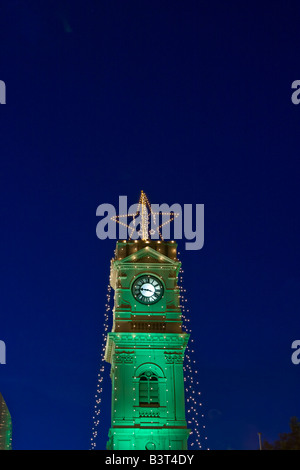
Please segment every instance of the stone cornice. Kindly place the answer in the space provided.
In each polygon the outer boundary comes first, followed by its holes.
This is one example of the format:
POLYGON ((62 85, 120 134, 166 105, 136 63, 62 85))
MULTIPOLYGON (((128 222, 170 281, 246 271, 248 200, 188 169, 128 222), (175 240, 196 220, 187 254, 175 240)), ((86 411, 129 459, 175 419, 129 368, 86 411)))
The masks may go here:
POLYGON ((107 337, 107 341, 105 355, 105 360, 111 363, 112 355, 116 350, 116 348, 129 349, 144 349, 148 350, 152 348, 154 349, 171 350, 181 350, 183 354, 186 347, 190 334, 184 333, 135 333, 119 332, 121 333, 109 332, 107 337))

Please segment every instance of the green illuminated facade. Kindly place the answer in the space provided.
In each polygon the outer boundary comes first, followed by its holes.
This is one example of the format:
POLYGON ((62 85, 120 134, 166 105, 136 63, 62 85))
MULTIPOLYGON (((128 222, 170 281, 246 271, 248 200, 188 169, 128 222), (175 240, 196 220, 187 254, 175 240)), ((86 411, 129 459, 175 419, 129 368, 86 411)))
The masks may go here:
POLYGON ((111 411, 111 424, 107 446, 108 450, 186 450, 189 431, 185 417, 185 406, 183 364, 184 354, 189 335, 182 330, 179 288, 177 282, 180 264, 177 258, 177 244, 172 241, 150 240, 126 240, 117 242, 115 257, 111 263, 110 283, 114 291, 113 327, 107 338, 105 358, 111 365, 112 396, 111 411))
POLYGON ((0 450, 11 450, 12 446, 12 429, 11 416, 3 397, 1 393, 0 394, 0 450))

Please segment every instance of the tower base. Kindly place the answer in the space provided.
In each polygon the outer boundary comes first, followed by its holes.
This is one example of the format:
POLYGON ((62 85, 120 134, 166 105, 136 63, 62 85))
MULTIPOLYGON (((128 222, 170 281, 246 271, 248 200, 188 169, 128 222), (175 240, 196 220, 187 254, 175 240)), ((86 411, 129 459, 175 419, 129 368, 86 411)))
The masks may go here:
POLYGON ((153 428, 110 428, 109 433, 109 440, 107 444, 107 450, 167 450, 187 450, 187 440, 191 430, 184 428, 159 428, 161 429, 153 428))

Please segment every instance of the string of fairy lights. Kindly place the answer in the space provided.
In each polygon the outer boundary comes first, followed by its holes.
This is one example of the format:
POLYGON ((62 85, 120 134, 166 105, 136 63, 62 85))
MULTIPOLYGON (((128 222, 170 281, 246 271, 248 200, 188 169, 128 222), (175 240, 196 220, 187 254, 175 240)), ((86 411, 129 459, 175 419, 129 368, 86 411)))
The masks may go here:
MULTIPOLYGON (((192 449, 205 449, 209 450, 207 446, 206 426, 203 424, 204 420, 203 406, 199 389, 198 372, 196 368, 196 361, 194 357, 195 350, 193 348, 194 339, 191 336, 185 351, 184 361, 183 365, 186 403, 186 417, 188 426, 191 430, 189 440, 189 447, 192 449)), ((105 365, 106 363, 104 358, 106 345, 107 333, 111 327, 113 306, 112 303, 112 288, 108 283, 102 331, 102 342, 100 352, 100 366, 97 378, 97 384, 95 396, 95 402, 92 419, 93 423, 92 428, 92 435, 90 445, 91 450, 96 449, 99 425, 101 421, 101 409, 103 388, 103 381, 108 374, 105 365)), ((190 321, 186 295, 186 290, 184 287, 183 278, 184 270, 180 268, 178 279, 178 285, 180 293, 180 304, 182 315, 183 330, 191 335, 192 331, 189 325, 190 321)))
POLYGON ((112 298, 111 291, 112 289, 110 285, 107 286, 106 302, 105 306, 104 319, 102 331, 102 342, 100 352, 100 366, 97 379, 97 384, 95 398, 95 402, 92 419, 93 421, 91 442, 90 445, 90 450, 96 450, 96 445, 98 433, 98 428, 100 423, 101 415, 101 409, 103 386, 103 382, 107 374, 105 372, 105 349, 107 334, 111 324, 112 314, 112 304, 111 306, 112 298))
MULTIPOLYGON (((196 448, 210 450, 205 444, 207 444, 206 428, 205 424, 203 424, 205 416, 203 410, 203 405, 201 399, 201 391, 199 390, 198 371, 196 368, 196 361, 194 357, 195 350, 193 348, 194 339, 190 336, 189 342, 186 347, 183 367, 184 371, 184 377, 186 401, 186 412, 187 424, 192 428, 189 439, 189 445, 192 449, 196 448)), ((189 314, 189 309, 187 304, 186 291, 184 287, 183 278, 184 270, 183 272, 182 266, 179 271, 178 280, 178 285, 180 292, 180 304, 182 315, 182 322, 183 330, 191 335, 192 335, 192 331, 189 325, 190 321, 189 314)))

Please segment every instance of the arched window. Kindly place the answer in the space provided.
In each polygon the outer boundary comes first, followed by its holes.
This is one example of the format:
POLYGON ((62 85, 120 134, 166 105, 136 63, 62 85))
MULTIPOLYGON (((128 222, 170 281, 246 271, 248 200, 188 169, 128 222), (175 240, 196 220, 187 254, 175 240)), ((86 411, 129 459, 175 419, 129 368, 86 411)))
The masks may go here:
POLYGON ((146 371, 140 376, 139 383, 139 404, 143 406, 144 405, 159 405, 159 396, 158 377, 154 373, 150 371, 146 371))

